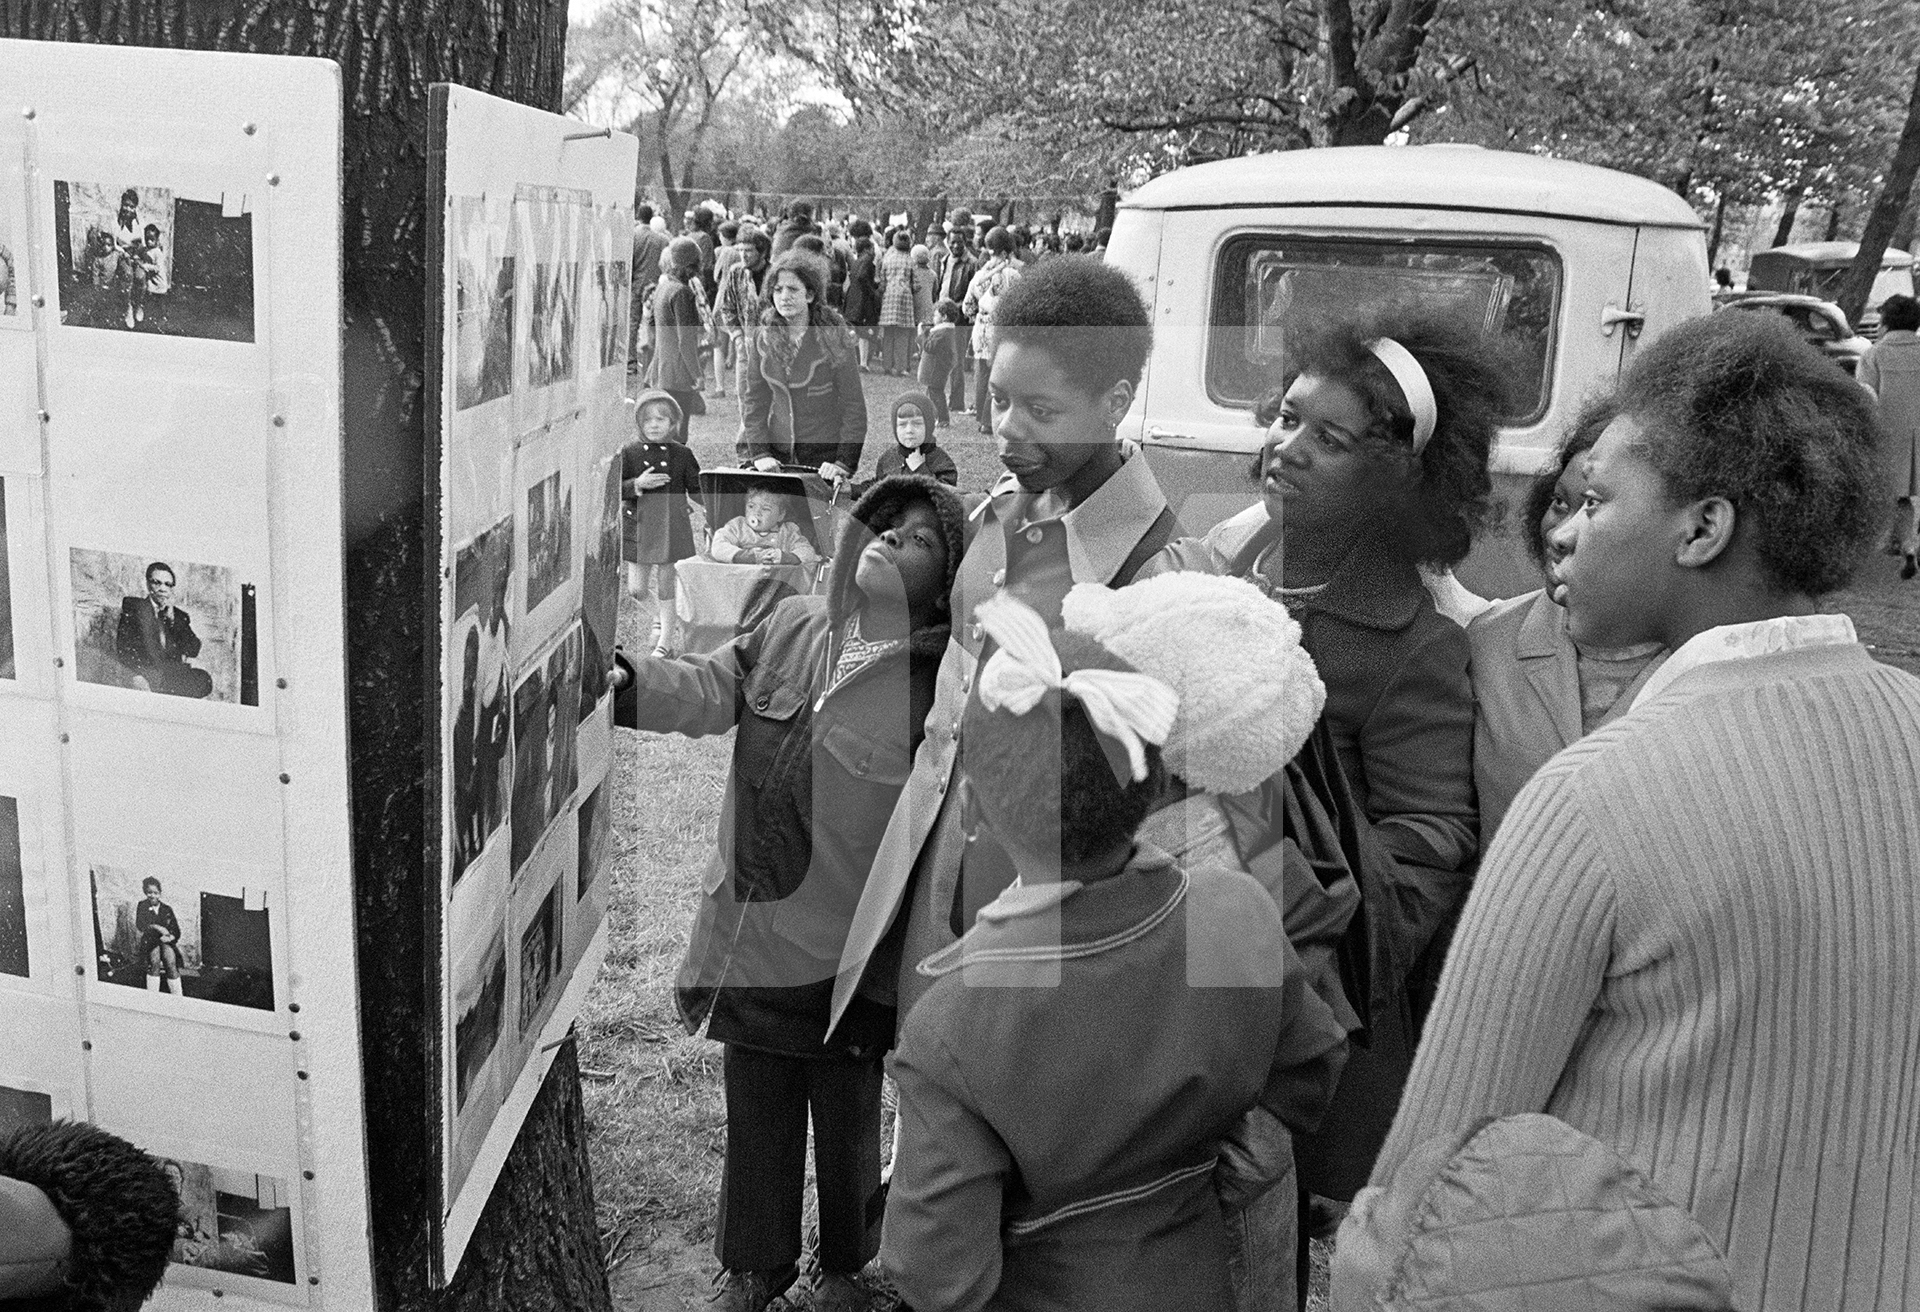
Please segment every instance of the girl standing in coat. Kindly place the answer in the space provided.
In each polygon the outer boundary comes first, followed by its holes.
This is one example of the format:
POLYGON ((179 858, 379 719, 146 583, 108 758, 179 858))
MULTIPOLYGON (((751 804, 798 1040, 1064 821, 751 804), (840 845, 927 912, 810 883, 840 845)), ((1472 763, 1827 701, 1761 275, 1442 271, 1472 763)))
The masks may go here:
POLYGON ((916 296, 918 277, 910 251, 912 239, 906 230, 894 232, 891 242, 880 263, 881 302, 879 320, 882 337, 882 369, 889 375, 905 375, 908 371, 909 358, 915 330, 919 321, 916 296))
POLYGON ((731 1312, 758 1312, 794 1282, 799 1259, 808 1117, 814 1122, 821 1278, 810 1305, 821 1312, 851 1312, 865 1305, 851 1280, 874 1255, 868 1212, 880 1183, 880 1058, 893 1039, 894 1010, 862 990, 836 1029, 828 1025, 828 1011, 845 931, 923 729, 948 631, 947 596, 963 551, 964 511, 957 494, 932 480, 909 474, 880 482, 857 502, 836 553, 828 593, 789 597, 758 627, 708 656, 622 662, 630 684, 616 693, 616 724, 702 736, 738 727, 718 842, 675 995, 686 1026, 726 1045, 727 1149, 715 1242, 724 1277, 712 1306, 731 1312))
POLYGON ((699 461, 685 443, 684 418, 670 393, 655 388, 639 395, 634 418, 640 437, 621 451, 621 491, 623 506, 623 546, 628 592, 635 597, 652 596, 655 613, 652 642, 654 656, 671 655, 675 642, 675 563, 696 554, 690 507, 700 504, 699 461))
POLYGON ((699 391, 704 373, 700 342, 704 324, 699 301, 692 285, 699 273, 700 249, 693 240, 683 237, 674 240, 662 255, 662 274, 652 300, 653 341, 652 384, 672 396, 684 416, 706 411, 699 391))
POLYGON ((832 484, 849 478, 858 467, 866 433, 866 405, 853 343, 845 320, 825 303, 826 261, 796 249, 776 258, 767 277, 767 300, 744 373, 743 442, 745 458, 764 471, 792 464, 816 470, 832 484))
POLYGON ((844 305, 845 321, 852 327, 859 343, 859 364, 862 371, 869 367, 874 333, 878 330, 881 302, 881 290, 877 274, 877 262, 871 237, 859 237, 854 242, 854 258, 849 270, 844 305))

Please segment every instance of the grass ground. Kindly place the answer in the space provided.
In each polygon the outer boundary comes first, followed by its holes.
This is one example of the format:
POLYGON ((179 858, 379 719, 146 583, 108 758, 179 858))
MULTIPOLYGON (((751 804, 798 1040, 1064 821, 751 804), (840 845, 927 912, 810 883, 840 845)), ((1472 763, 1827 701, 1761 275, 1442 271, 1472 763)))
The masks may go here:
MULTIPOLYGON (((718 1045, 684 1035, 670 999, 671 984, 698 898, 698 876, 707 858, 729 758, 731 736, 700 740, 623 732, 615 735, 615 842, 608 956, 578 1020, 589 1137, 600 1223, 618 1308, 625 1312, 676 1312, 699 1303, 715 1265, 711 1252, 712 1222, 725 1139, 718 1045)), ((1855 588, 1833 599, 1832 607, 1850 613, 1878 657, 1920 674, 1920 584, 1900 584, 1895 560, 1870 560, 1855 588)), ((976 435, 969 416, 956 416, 956 427, 940 437, 960 468, 962 489, 981 490, 999 474, 990 439, 976 435)), ((709 413, 692 421, 690 444, 705 466, 731 463, 738 412, 733 400, 709 399, 709 413)), ((866 465, 881 451, 892 403, 908 387, 904 380, 867 377, 871 430, 866 465)), ((621 636, 629 650, 645 645, 652 620, 650 606, 630 598, 623 602, 621 636)), ((1316 1244, 1316 1306, 1324 1306, 1326 1249, 1316 1244)))

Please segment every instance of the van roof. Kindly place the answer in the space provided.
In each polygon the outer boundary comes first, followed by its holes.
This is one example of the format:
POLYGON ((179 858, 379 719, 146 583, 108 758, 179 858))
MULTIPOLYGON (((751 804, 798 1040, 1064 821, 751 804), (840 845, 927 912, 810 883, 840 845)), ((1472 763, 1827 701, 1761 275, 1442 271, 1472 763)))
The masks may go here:
POLYGON ((1164 210, 1267 206, 1360 206, 1532 213, 1611 223, 1700 229, 1703 225, 1689 204, 1670 190, 1646 179, 1601 167, 1457 143, 1396 147, 1337 147, 1275 152, 1190 166, 1151 180, 1122 200, 1120 208, 1164 210))
MULTIPOLYGON (((1858 243, 1845 241, 1795 243, 1753 252, 1752 259, 1772 259, 1784 257, 1803 260, 1813 264, 1836 263, 1849 263, 1858 254, 1858 243)), ((1913 263, 1913 257, 1906 251, 1890 246, 1883 252, 1881 264, 1883 268, 1905 267, 1913 263)))

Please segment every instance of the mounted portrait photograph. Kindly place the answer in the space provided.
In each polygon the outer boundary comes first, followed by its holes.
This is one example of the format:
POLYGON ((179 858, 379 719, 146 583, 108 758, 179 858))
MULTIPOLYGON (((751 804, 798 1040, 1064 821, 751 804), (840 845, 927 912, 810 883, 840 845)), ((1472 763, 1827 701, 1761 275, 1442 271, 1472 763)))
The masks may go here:
POLYGON ((506 990, 505 928, 497 923, 477 954, 469 953, 457 960, 454 983, 455 1087, 456 1113, 465 1109, 471 1092, 476 1088, 500 1037, 506 990))
POLYGON ((97 980, 102 983, 164 995, 266 1011, 274 1008, 271 928, 265 886, 224 878, 205 865, 191 875, 96 862, 90 866, 97 980))
POLYGON ((588 892, 599 879, 610 857, 612 848, 612 826, 606 800, 606 786, 604 781, 583 798, 578 809, 578 862, 576 886, 576 901, 585 898, 588 892))
POLYGON ((581 636, 577 624, 521 682, 514 693, 514 768, 512 810, 511 870, 517 874, 536 847, 551 822, 563 812, 577 784, 577 708, 579 700, 581 636))
POLYGON ((515 349, 516 361, 522 361, 528 389, 537 389, 573 379, 577 368, 577 336, 580 328, 583 269, 579 248, 585 244, 579 231, 580 207, 554 198, 550 188, 543 195, 522 195, 514 202, 519 213, 520 244, 516 251, 528 307, 518 321, 520 337, 515 349))
POLYGON ((25 897, 23 852, 21 844, 19 800, 13 797, 0 796, 0 973, 24 978, 30 976, 30 950, 25 897))
POLYGON ((594 265, 594 287, 596 299, 599 336, 599 364, 601 368, 608 368, 625 362, 630 303, 629 290, 629 264, 624 261, 600 261, 594 265))
POLYGON ((621 466, 617 458, 607 461, 597 508, 597 524, 590 527, 582 581, 583 592, 582 607, 584 651, 579 719, 586 721, 607 691, 609 670, 615 645, 620 592, 622 539, 621 466))
POLYGON ((448 709, 449 739, 446 746, 446 776, 450 807, 448 822, 449 884, 456 883, 506 818, 511 792, 511 687, 509 651, 513 533, 512 518, 504 518, 456 552, 454 575, 454 622, 447 639, 447 687, 455 702, 448 709))
POLYGON ((518 1012, 518 1031, 523 1040, 538 1021, 552 985, 559 972, 563 947, 561 917, 560 883, 556 882, 548 891, 535 914, 521 934, 518 1012))
POLYGON ((11 225, 11 216, 6 206, 0 204, 0 320, 18 321, 26 299, 24 250, 16 240, 11 225))
POLYGON ((6 479, 0 476, 0 679, 16 679, 15 650, 12 619, 12 590, 7 532, 6 479))
POLYGON ((113 686, 170 697, 258 705, 255 589, 226 567, 73 547, 70 552, 76 654, 75 677, 83 683, 113 686))
POLYGON ((509 213, 488 206, 482 198, 454 198, 449 234, 455 272, 453 354, 456 410, 463 410, 508 395, 512 390, 516 259, 512 248, 513 230, 509 213))
POLYGON ((564 471, 557 471, 529 487, 526 498, 526 610, 529 614, 569 578, 571 572, 573 501, 571 480, 564 471))
POLYGON ((291 1194, 287 1182, 276 1177, 163 1157, 157 1161, 180 1196, 180 1213, 170 1261, 180 1265, 290 1285, 295 1284, 296 1272, 291 1194))
POLYGON ((245 342, 255 341, 253 225, 249 198, 244 192, 189 198, 162 187, 73 180, 54 182, 54 235, 58 275, 59 321, 66 326, 245 342))

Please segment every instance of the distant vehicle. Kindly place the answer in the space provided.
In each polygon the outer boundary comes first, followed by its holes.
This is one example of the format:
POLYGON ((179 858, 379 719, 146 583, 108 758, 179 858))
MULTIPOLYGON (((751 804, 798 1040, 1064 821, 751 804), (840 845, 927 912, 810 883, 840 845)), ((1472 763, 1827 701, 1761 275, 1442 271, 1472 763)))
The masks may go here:
POLYGON ((1854 333, 1840 307, 1832 302, 1812 296, 1777 293, 1750 293, 1725 301, 1720 308, 1778 313, 1786 317, 1808 342, 1850 374, 1854 373, 1861 358, 1872 344, 1867 338, 1854 333))
MULTIPOLYGON (((1247 461, 1262 441, 1251 414, 1257 396, 1280 381, 1288 336, 1308 316, 1380 303, 1408 303, 1465 315, 1485 327, 1517 363, 1516 386, 1493 458, 1496 489, 1510 507, 1524 503, 1524 489, 1548 460, 1586 395, 1610 385, 1641 342, 1682 321, 1712 311, 1703 225, 1683 198, 1646 179, 1582 164, 1461 145, 1290 150, 1193 166, 1152 180, 1121 201, 1105 259, 1134 276, 1152 314, 1156 342, 1138 398, 1120 431, 1139 440, 1186 531, 1201 532, 1256 499, 1247 461)), ((1456 574, 1482 596, 1508 596, 1540 585, 1518 533, 1487 535, 1456 574)))
MULTIPOLYGON (((1747 275, 1747 290, 1792 293, 1833 302, 1846 272, 1858 252, 1858 242, 1833 242, 1795 243, 1753 253, 1747 275)), ((1882 254, 1880 269, 1869 293, 1859 328, 1870 339, 1878 334, 1878 308, 1890 294, 1915 295, 1912 254, 1891 247, 1882 254)))

